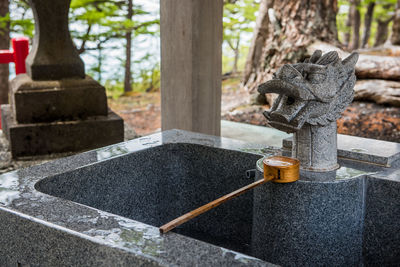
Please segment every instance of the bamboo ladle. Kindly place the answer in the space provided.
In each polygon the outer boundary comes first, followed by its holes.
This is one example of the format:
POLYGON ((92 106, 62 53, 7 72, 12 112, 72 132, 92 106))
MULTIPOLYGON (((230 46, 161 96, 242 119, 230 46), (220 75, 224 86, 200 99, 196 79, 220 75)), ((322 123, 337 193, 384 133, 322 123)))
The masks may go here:
POLYGON ((289 183, 297 181, 299 178, 299 170, 300 162, 296 159, 287 157, 279 156, 272 156, 274 157, 265 158, 263 161, 264 174, 264 178, 257 181, 239 189, 221 197, 213 201, 187 213, 163 225, 159 229, 162 234, 167 232, 197 216, 210 210, 229 200, 234 198, 258 186, 270 181, 278 183, 289 183))

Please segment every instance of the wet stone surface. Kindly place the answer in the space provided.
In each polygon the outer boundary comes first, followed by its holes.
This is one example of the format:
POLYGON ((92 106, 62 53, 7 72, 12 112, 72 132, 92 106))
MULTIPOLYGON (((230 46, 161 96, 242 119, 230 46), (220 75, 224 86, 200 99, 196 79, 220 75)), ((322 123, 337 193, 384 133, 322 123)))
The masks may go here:
MULTIPOLYGON (((151 266, 271 266, 275 264, 286 266, 338 265, 342 266, 379 265, 396 265, 400 259, 394 252, 400 246, 400 224, 399 169, 400 161, 395 159, 389 167, 346 159, 339 159, 338 179, 331 181, 308 181, 301 178, 298 182, 287 184, 267 183, 187 223, 164 235, 160 235, 157 226, 254 180, 244 176, 248 168, 256 168, 256 160, 264 156, 281 154, 280 149, 228 139, 176 130, 172 130, 87 152, 29 168, 0 175, 0 265, 27 264, 45 266, 135 266, 141 264, 151 266)), ((262 175, 260 165, 257 174, 262 175)))
MULTIPOLYGON (((43 156, 32 157, 24 159, 18 160, 12 159, 11 154, 9 147, 9 143, 4 135, 2 130, 0 130, 0 174, 1 174, 22 168, 24 168, 51 161, 60 158, 70 156, 77 153, 61 153, 43 156)), ((127 141, 139 137, 131 127, 126 124, 124 126, 124 136, 125 141, 127 141)))

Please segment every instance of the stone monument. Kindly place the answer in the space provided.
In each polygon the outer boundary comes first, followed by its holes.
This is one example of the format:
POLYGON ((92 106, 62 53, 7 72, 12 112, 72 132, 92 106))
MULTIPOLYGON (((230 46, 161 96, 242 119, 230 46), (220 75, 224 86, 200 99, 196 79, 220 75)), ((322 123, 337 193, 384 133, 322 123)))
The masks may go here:
POLYGON ((68 13, 70 0, 30 0, 35 20, 35 34, 30 54, 26 60, 27 74, 20 74, 10 82, 10 105, 1 105, 3 130, 10 143, 11 151, 13 158, 53 153, 79 151, 91 149, 123 141, 123 120, 113 112, 108 109, 105 88, 90 77, 85 75, 84 65, 71 39, 68 24, 68 13))
POLYGON ((259 86, 258 90, 260 94, 271 93, 279 94, 271 109, 263 114, 268 120, 269 124, 273 127, 289 133, 294 133, 292 151, 292 156, 300 160, 302 171, 326 172, 336 170, 339 166, 337 162, 337 130, 336 121, 347 106, 353 100, 356 77, 354 68, 358 58, 358 53, 353 53, 342 61, 335 50, 322 55, 322 51, 316 50, 311 57, 302 63, 283 65, 274 75, 273 79, 259 86))

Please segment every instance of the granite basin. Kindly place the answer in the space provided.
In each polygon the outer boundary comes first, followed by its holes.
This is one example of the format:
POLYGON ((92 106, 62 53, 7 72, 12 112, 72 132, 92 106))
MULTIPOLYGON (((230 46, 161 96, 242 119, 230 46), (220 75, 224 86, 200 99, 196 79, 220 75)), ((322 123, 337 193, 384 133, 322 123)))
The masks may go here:
MULTIPOLYGON (((246 170, 258 168, 257 175, 261 174, 261 167, 255 164, 262 156, 270 156, 286 152, 281 149, 177 130, 171 130, 6 174, 0 176, 0 266, 28 265, 33 266, 271 266, 275 264, 286 266, 373 266, 396 265, 400 260, 400 174, 399 147, 395 143, 388 161, 378 164, 362 161, 366 156, 356 159, 361 152, 353 153, 351 145, 339 162, 342 167, 337 174, 337 179, 330 181, 300 181, 287 185, 267 183, 196 218, 163 235, 159 233, 158 227, 187 212, 252 182, 245 174, 246 170)), ((372 151, 373 141, 365 142, 365 151, 372 151)), ((383 160, 386 155, 377 155, 383 160)))
MULTIPOLYGON (((195 144, 175 143, 177 144, 166 144, 80 168, 75 170, 46 178, 36 183, 35 188, 43 193, 72 201, 138 221, 147 224, 158 227, 196 208, 252 182, 246 175, 246 170, 253 169, 260 156, 249 153, 216 148, 195 144)), ((248 252, 251 238, 253 194, 249 192, 194 219, 172 231, 220 246, 242 252, 248 252)))

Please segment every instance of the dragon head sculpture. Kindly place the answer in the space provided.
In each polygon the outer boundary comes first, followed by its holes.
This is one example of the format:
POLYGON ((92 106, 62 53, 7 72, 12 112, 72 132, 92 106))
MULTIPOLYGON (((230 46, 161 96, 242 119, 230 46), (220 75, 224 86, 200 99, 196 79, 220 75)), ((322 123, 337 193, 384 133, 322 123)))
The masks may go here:
POLYGON ((287 132, 295 132, 301 129, 305 123, 317 126, 324 126, 338 119, 346 107, 353 100, 354 92, 353 88, 355 84, 356 79, 354 67, 358 59, 358 53, 351 53, 346 59, 341 60, 335 50, 322 55, 321 51, 317 49, 310 58, 301 63, 293 64, 285 64, 273 75, 273 79, 265 83, 261 84, 258 88, 259 94, 274 93, 280 94, 269 111, 265 111, 264 114, 271 126, 280 130, 287 132))

